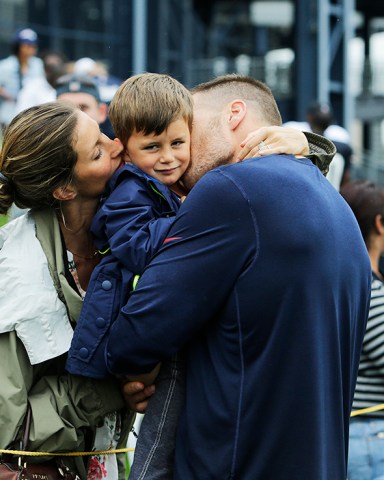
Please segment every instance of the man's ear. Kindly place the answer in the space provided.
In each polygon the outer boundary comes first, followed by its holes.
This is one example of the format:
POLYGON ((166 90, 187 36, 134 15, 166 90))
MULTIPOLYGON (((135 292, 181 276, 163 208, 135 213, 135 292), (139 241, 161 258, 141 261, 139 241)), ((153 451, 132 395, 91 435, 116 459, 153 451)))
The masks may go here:
POLYGON ((246 103, 242 100, 233 100, 228 106, 228 122, 232 130, 235 130, 241 123, 245 116, 247 111, 247 107, 246 103))
POLYGON ((383 217, 381 214, 377 214, 375 217, 374 222, 374 226, 378 235, 384 235, 384 222, 383 217))
POLYGON ((74 199, 77 195, 77 193, 74 187, 70 185, 66 185, 68 186, 62 186, 58 187, 54 190, 52 194, 55 199, 61 201, 66 201, 74 199))

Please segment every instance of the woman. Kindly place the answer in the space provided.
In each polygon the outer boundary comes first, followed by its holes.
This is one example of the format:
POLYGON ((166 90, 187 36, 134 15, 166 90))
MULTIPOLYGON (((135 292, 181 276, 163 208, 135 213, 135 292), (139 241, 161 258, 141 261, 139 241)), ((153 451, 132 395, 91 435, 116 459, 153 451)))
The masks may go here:
MULTIPOLYGON (((370 309, 360 362, 353 406, 354 411, 384 403, 384 277, 379 268, 379 260, 384 251, 384 189, 370 181, 360 180, 349 183, 342 187, 340 192, 352 209, 358 222, 370 257, 372 272, 372 285, 370 309)), ((348 480, 374 480, 384 479, 384 411, 378 411, 372 413, 356 416, 351 419, 350 428, 348 480)))
MULTIPOLYGON (((121 163, 122 146, 102 135, 97 124, 80 110, 58 103, 51 103, 24 111, 14 119, 5 133, 0 160, 0 213, 6 213, 13 201, 21 208, 32 209, 27 215, 18 218, 0 230, 0 349, 3 360, 0 367, 0 447, 17 449, 21 425, 25 415, 28 401, 32 408, 33 422, 28 449, 35 451, 100 451, 126 445, 127 433, 133 420, 133 413, 126 409, 119 383, 113 379, 98 381, 72 376, 66 373, 64 366, 73 331, 82 303, 82 291, 86 289, 90 274, 98 259, 89 230, 89 226, 107 182, 121 163)), ((78 457, 64 460, 82 478, 107 478, 113 480, 118 479, 117 462, 114 454, 91 457, 78 457)))
MULTIPOLYGON (((82 293, 87 287, 91 271, 99 259, 89 229, 101 195, 112 175, 121 164, 122 145, 102 135, 96 122, 76 108, 62 103, 47 103, 22 112, 14 118, 5 133, 0 159, 0 213, 5 214, 13 202, 20 208, 30 209, 29 213, 12 221, 0 230, 0 348, 3 360, 0 364, 0 449, 17 447, 22 423, 29 403, 32 409, 32 426, 29 447, 32 451, 97 451, 124 446, 133 415, 126 412, 118 383, 112 379, 100 381, 69 375, 64 367, 73 332, 82 303, 82 293)), ((64 458, 82 479, 105 478, 115 480, 118 476, 115 456, 102 456, 89 458, 85 457, 64 458)), ((124 386, 124 394, 132 408, 143 412, 148 396, 154 392, 153 386, 145 388, 142 383, 131 382, 124 386)), ((293 145, 302 147, 298 137, 291 135, 293 145)), ((276 145, 276 134, 276 128, 272 128, 270 133, 276 145)), ((321 139, 319 145, 332 148, 321 139)), ((254 147, 246 145, 244 154, 254 147)))

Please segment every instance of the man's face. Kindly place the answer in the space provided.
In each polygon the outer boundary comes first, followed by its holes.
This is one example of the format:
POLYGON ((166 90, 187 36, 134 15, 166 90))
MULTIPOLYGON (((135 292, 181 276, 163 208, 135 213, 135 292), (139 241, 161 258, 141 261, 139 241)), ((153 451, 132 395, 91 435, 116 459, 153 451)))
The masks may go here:
POLYGON ((63 93, 57 97, 57 100, 71 103, 89 116, 99 124, 103 122, 105 118, 99 104, 94 96, 88 93, 80 92, 69 92, 67 93, 63 93))
POLYGON ((182 178, 185 187, 190 190, 201 177, 210 170, 219 166, 227 164, 233 160, 234 150, 231 141, 229 129, 226 126, 222 110, 217 111, 205 99, 206 96, 198 93, 193 95, 194 101, 194 113, 191 140, 191 160, 190 164, 182 178))

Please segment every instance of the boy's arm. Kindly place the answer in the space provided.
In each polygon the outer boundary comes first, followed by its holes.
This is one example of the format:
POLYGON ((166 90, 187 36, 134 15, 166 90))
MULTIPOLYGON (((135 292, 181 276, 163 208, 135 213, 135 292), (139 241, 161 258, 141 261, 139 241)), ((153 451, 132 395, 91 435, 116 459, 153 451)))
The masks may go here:
POLYGON ((168 231, 174 220, 176 212, 174 207, 169 206, 167 201, 159 194, 148 191, 148 186, 136 178, 130 178, 121 183, 110 195, 97 214, 97 222, 104 224, 105 232, 112 254, 116 258, 134 274, 141 274, 151 258, 158 251, 167 235, 168 231))

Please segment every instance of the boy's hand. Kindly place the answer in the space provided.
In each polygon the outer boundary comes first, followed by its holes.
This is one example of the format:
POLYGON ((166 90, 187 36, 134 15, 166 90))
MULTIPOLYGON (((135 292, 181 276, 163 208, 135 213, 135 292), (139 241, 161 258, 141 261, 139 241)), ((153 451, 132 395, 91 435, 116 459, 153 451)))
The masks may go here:
POLYGON ((263 127, 250 133, 240 145, 242 148, 238 156, 238 162, 248 158, 274 154, 292 154, 298 156, 305 156, 309 154, 309 149, 308 142, 303 132, 293 128, 288 127, 271 126, 267 127, 263 127))
POLYGON ((149 398, 153 395, 155 391, 155 385, 150 385, 146 387, 142 382, 134 381, 127 381, 124 383, 122 383, 122 392, 125 400, 129 408, 134 411, 138 413, 145 413, 148 403, 149 398))

